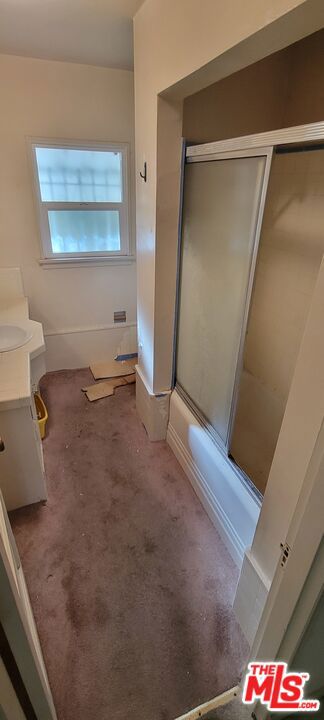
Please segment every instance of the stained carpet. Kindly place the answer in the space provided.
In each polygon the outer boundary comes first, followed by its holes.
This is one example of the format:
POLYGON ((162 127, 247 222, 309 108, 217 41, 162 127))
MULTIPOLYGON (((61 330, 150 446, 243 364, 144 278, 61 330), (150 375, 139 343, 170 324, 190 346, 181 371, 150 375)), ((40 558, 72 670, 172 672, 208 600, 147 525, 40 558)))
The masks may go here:
POLYGON ((136 412, 134 385, 117 389, 115 396, 90 403, 80 389, 92 382, 90 370, 50 372, 42 379, 41 390, 49 411, 48 432, 43 444, 49 496, 48 503, 14 511, 11 518, 25 573, 59 720, 127 720, 170 720, 234 685, 238 680, 248 649, 231 609, 238 574, 234 564, 166 442, 150 443, 136 412))

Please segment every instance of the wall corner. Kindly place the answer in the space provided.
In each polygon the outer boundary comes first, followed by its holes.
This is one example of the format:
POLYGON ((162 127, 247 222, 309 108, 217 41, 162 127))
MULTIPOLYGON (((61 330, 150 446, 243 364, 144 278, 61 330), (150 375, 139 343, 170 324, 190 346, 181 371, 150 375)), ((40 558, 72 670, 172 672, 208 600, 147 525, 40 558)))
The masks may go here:
POLYGON ((250 646, 252 646, 257 629, 259 625, 271 583, 267 577, 265 577, 254 558, 250 548, 245 551, 242 567, 235 596, 233 607, 235 615, 244 634, 250 646))
POLYGON ((162 393, 155 395, 148 388, 140 368, 136 365, 136 405, 138 414, 147 432, 150 441, 158 441, 166 439, 167 429, 169 417, 170 392, 162 393))

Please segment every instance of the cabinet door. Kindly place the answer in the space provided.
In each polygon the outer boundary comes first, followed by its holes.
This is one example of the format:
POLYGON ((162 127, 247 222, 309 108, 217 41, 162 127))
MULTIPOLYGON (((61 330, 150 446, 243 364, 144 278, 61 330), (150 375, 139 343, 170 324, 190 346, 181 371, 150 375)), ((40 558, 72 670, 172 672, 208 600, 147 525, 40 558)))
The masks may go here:
POLYGON ((56 715, 37 632, 19 556, 1 493, 0 491, 0 617, 2 657, 6 671, 15 690, 19 703, 27 717, 35 716, 39 720, 56 720, 56 715))
POLYGON ((4 445, 4 449, 0 454, 0 486, 7 509, 11 510, 47 499, 47 493, 41 443, 36 413, 33 407, 33 398, 30 404, 0 412, 0 432, 4 445))

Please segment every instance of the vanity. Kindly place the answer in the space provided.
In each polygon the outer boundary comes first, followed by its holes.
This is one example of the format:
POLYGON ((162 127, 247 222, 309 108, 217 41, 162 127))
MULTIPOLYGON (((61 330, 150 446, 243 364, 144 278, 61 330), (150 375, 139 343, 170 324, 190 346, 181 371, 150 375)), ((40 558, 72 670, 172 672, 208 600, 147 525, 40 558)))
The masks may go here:
POLYGON ((0 488, 8 511, 47 499, 46 485, 42 447, 34 398, 34 392, 38 389, 39 380, 46 371, 45 362, 45 346, 43 332, 41 323, 29 319, 28 300, 24 297, 20 268, 0 268, 0 488))

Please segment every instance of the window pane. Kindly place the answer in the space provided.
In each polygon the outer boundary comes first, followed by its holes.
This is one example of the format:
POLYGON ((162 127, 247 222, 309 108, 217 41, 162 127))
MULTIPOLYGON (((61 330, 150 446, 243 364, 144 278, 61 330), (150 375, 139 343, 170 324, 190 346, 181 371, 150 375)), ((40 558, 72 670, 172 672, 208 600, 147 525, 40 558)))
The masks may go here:
POLYGON ((52 249, 53 253, 80 253, 117 251, 121 250, 120 235, 119 210, 54 210, 48 212, 49 223, 52 249))
POLYGON ((122 202, 122 152, 37 147, 36 156, 42 202, 48 202, 52 201, 59 202, 122 202))

